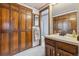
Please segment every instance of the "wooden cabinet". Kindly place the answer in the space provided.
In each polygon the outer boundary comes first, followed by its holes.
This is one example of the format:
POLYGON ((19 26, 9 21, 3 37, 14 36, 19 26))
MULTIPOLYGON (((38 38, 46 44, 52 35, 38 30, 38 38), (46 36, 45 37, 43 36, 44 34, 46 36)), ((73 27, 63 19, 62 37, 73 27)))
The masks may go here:
POLYGON ((56 41, 51 39, 45 38, 45 52, 46 56, 77 56, 78 54, 78 46, 70 44, 64 42, 56 41))
POLYGON ((15 3, 13 4, 14 3, 8 4, 6 3, 2 4, 4 3, 0 4, 0 55, 12 55, 24 50, 25 49, 27 49, 28 47, 28 49, 32 47, 32 10, 30 9, 15 3))
POLYGON ((55 56, 55 47, 48 45, 46 45, 45 48, 46 49, 45 52, 46 56, 55 56))

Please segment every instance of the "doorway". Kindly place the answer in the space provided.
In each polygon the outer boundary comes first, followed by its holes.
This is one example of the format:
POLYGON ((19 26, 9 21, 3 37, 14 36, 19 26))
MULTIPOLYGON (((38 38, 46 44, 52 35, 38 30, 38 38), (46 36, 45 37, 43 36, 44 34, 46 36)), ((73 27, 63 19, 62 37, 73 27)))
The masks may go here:
POLYGON ((40 11, 40 24, 41 36, 40 34, 41 39, 40 44, 42 44, 43 48, 45 45, 45 43, 44 36, 51 34, 49 33, 50 31, 50 25, 48 24, 50 24, 49 20, 50 22, 49 17, 49 7, 47 5, 47 7, 40 11))

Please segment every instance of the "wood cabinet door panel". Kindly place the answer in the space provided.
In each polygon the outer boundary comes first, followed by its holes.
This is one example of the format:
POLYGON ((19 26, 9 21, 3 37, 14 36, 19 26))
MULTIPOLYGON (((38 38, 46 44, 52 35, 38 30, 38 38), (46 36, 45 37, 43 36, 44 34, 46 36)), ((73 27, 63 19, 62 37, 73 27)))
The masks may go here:
POLYGON ((31 48, 32 46, 32 32, 30 31, 28 31, 27 34, 26 38, 27 36, 27 42, 26 45, 27 43, 27 48, 31 48))
POLYGON ((26 32, 25 34, 25 32, 21 32, 21 50, 24 49, 25 49, 26 42, 25 37, 26 32))
POLYGON ((31 48, 32 46, 32 18, 31 11, 29 11, 29 14, 27 11, 26 22, 26 29, 27 33, 26 31, 27 35, 26 34, 27 38, 27 40, 26 38, 27 44, 27 48, 31 48))
POLYGON ((1 44, 1 54, 4 55, 8 55, 9 51, 9 34, 7 33, 2 33, 2 37, 1 44))
POLYGON ((21 23, 20 21, 21 25, 21 30, 24 31, 25 31, 25 27, 26 23, 25 25, 26 21, 26 14, 21 13, 21 23))
POLYGON ((18 31, 18 25, 19 13, 16 11, 12 10, 11 13, 11 20, 12 30, 17 31, 18 31))
POLYGON ((9 30, 9 9, 3 7, 2 10, 2 30, 4 31, 9 30))
POLYGON ((55 47, 51 46, 46 44, 45 49, 46 49, 45 52, 46 56, 55 56, 55 47))
POLYGON ((27 16, 26 23, 27 21, 26 26, 27 30, 31 30, 32 28, 32 23, 31 14, 27 14, 26 18, 27 16))
POLYGON ((16 53, 18 50, 18 32, 12 32, 11 41, 11 53, 16 53))

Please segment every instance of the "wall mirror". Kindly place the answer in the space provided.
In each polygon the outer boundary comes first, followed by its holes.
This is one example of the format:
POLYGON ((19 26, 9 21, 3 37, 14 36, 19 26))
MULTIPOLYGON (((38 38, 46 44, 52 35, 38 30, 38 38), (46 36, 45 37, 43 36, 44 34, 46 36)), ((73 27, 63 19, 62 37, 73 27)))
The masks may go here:
POLYGON ((71 13, 59 16, 52 18, 54 19, 53 22, 53 29, 54 33, 58 33, 60 29, 61 30, 62 30, 66 32, 67 33, 72 33, 73 31, 74 30, 77 34, 77 22, 76 15, 77 17, 76 12, 72 12, 74 13, 71 13))

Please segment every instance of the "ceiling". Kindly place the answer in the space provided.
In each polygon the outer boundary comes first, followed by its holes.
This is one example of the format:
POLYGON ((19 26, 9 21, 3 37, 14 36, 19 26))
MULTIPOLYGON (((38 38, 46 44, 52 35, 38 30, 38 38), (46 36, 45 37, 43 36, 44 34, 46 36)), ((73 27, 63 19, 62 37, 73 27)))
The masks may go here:
POLYGON ((49 3, 24 3, 24 4, 34 8, 40 10, 40 8, 41 8, 48 4, 49 3))

